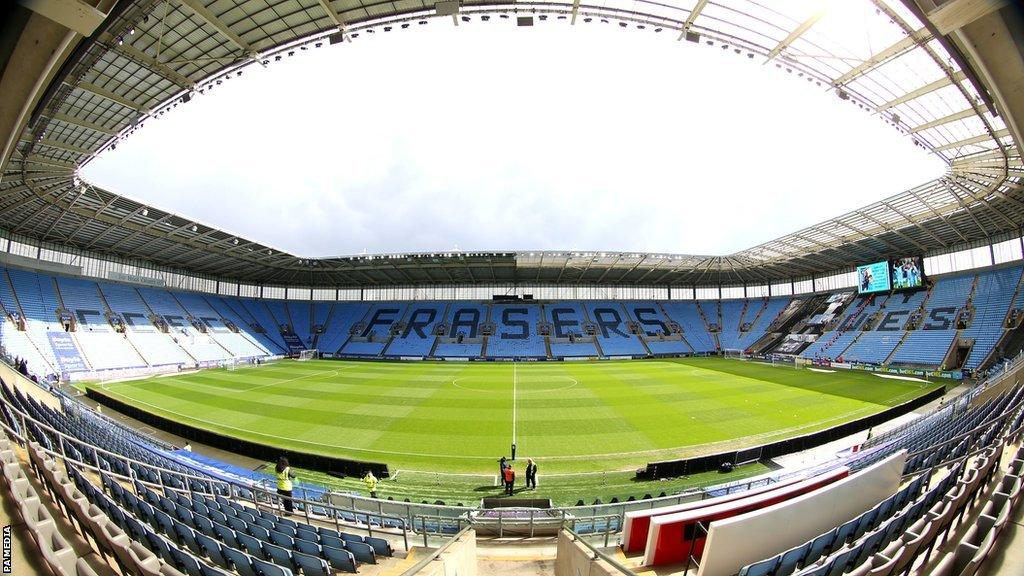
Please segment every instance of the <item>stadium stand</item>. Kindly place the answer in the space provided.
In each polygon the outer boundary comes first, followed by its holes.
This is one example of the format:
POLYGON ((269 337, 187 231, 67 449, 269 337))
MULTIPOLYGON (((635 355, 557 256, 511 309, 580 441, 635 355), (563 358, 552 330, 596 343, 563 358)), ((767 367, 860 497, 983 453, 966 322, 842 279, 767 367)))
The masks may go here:
POLYGON ((675 355, 692 353, 692 350, 680 334, 674 333, 670 327, 670 320, 659 303, 651 301, 632 301, 623 303, 629 318, 636 323, 647 348, 652 355, 675 355))
MULTIPOLYGON (((0 286, 0 301, 7 320, 0 329, 8 353, 28 360, 31 370, 39 376, 86 371, 217 364, 236 359, 292 353, 311 348, 342 357, 498 358, 634 357, 716 353, 719 349, 749 353, 794 299, 782 298, 711 301, 553 301, 521 303, 435 302, 315 302, 239 298, 42 274, 9 267, 0 286), (720 332, 710 333, 707 327, 719 324, 720 332)), ((976 369, 999 359, 991 353, 1010 331, 1005 323, 1020 296, 1021 266, 1012 266, 937 278, 929 290, 853 298, 840 321, 820 323, 825 331, 799 354, 803 358, 925 368, 976 369)))
POLYGON ((99 283, 99 288, 112 312, 118 315, 125 327, 125 334, 149 366, 182 365, 193 361, 180 346, 175 343, 169 335, 159 330, 152 322, 153 313, 143 300, 135 288, 124 284, 106 283, 99 283))
POLYGON ((643 356, 649 352, 640 337, 630 331, 626 311, 620 303, 606 301, 586 302, 585 309, 589 317, 596 325, 596 337, 605 356, 643 356))
POLYGON ((411 304, 408 313, 399 327, 400 332, 393 337, 382 355, 395 357, 402 356, 414 356, 425 357, 431 354, 436 338, 435 329, 437 325, 445 322, 448 305, 442 304, 424 304, 411 304))
POLYGON ((253 343, 244 333, 232 331, 225 323, 218 312, 214 309, 203 295, 188 293, 180 293, 177 298, 179 302, 190 315, 206 327, 208 336, 215 342, 231 357, 252 357, 269 355, 267 350, 253 343))
POLYGON ((973 340, 970 354, 965 362, 965 368, 974 369, 979 367, 1005 332, 1004 322, 1010 310, 1011 301, 1019 290, 1022 274, 1022 267, 1014 267, 984 272, 978 275, 978 281, 973 300, 974 313, 971 325, 960 333, 960 337, 973 340))
POLYGON ((358 331, 350 336, 347 342, 339 352, 340 356, 376 357, 382 353, 392 337, 391 332, 392 327, 404 319, 409 305, 405 303, 385 302, 375 304, 368 310, 364 318, 352 328, 358 331))
POLYGON ((683 336, 694 353, 704 353, 716 351, 715 342, 704 323, 697 308, 697 302, 664 302, 662 305, 665 312, 671 320, 677 322, 683 330, 683 336))
POLYGON ((497 327, 496 333, 488 339, 487 356, 498 358, 544 358, 548 356, 544 336, 540 335, 538 328, 543 319, 541 306, 536 304, 525 305, 513 304, 496 304, 491 307, 491 316, 497 327))

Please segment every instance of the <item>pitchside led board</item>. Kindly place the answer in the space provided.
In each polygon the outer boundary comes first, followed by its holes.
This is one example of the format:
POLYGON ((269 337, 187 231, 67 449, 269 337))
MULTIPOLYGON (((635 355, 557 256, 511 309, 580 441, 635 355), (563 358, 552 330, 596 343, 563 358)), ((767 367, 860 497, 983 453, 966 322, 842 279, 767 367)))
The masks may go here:
POLYGON ((862 294, 915 289, 923 286, 924 278, 922 260, 917 257, 908 257, 858 266, 856 270, 858 292, 862 294))

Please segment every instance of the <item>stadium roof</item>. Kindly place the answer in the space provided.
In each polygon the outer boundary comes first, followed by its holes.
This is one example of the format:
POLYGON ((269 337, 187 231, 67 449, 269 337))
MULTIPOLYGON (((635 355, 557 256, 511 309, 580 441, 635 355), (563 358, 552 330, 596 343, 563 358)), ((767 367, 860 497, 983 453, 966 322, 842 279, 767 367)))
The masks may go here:
POLYGON ((1024 170, 1020 154, 1024 121, 1024 26, 1019 6, 1008 1, 930 0, 817 0, 766 4, 745 0, 611 0, 599 6, 579 2, 547 3, 324 0, 101 0, 58 2, 35 2, 37 14, 9 6, 16 44, 10 53, 0 52, 0 134, 6 137, 0 186, 0 227, 36 240, 226 279, 258 283, 347 286, 435 283, 536 282, 691 285, 771 282, 847 269, 854 263, 904 255, 925 254, 1020 234, 1024 216, 1024 170), (184 104, 250 65, 269 65, 293 52, 418 25, 514 25, 521 16, 537 24, 635 27, 764 62, 818 87, 839 105, 856 105, 944 159, 950 167, 946 176, 836 218, 728 256, 553 252, 410 254, 311 259, 288 253, 78 181, 76 169, 170 107, 184 104))

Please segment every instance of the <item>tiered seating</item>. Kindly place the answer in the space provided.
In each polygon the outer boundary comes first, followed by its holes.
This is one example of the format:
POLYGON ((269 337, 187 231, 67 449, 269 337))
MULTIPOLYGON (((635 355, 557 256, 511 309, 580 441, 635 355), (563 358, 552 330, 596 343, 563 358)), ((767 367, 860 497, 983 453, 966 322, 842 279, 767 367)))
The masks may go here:
MULTIPOLYGON (((434 352, 434 357, 479 357, 482 353, 483 344, 479 324, 487 322, 492 311, 488 306, 462 302, 454 302, 449 305, 444 321, 448 328, 447 338, 457 338, 460 332, 465 340, 461 343, 456 341, 440 342, 434 352), (462 325, 467 322, 472 322, 474 318, 479 318, 476 332, 462 325), (469 338, 468 343, 464 338, 469 338)), ((495 341, 496 336, 490 336, 491 344, 495 341)))
POLYGON ((291 321, 291 326, 294 332, 306 345, 307 350, 312 347, 311 305, 309 301, 298 301, 292 300, 284 303, 291 321))
POLYGON ((695 353, 710 352, 715 351, 714 340, 707 330, 696 308, 697 302, 663 302, 663 307, 672 320, 676 321, 683 328, 683 335, 689 343, 695 353))
POLYGON ((928 312, 918 330, 910 332, 891 360, 894 363, 934 366, 940 365, 948 352, 957 333, 955 321, 957 311, 965 305, 973 282, 973 275, 960 277, 939 279, 936 283, 926 305, 928 312))
POLYGON ((638 324, 648 348, 653 355, 665 354, 685 354, 693 352, 682 338, 675 339, 665 338, 671 334, 668 325, 670 320, 663 312, 659 304, 652 301, 631 301, 623 303, 630 319, 638 324))
POLYGON ((436 338, 434 331, 435 327, 445 319, 446 304, 435 303, 437 304, 416 304, 411 306, 404 319, 406 326, 401 334, 396 335, 384 351, 384 356, 419 356, 424 357, 429 354, 436 338))
MULTIPOLYGON (((366 314, 370 305, 364 302, 335 302, 330 317, 330 321, 325 327, 325 331, 320 336, 317 342, 317 349, 327 353, 334 353, 338 351, 348 338, 351 327, 362 319, 366 314)), ((324 303, 316 303, 318 318, 323 314, 326 322, 326 312, 320 311, 328 305, 324 303)))
POLYGON ((602 350, 606 356, 643 356, 647 354, 646 349, 638 336, 630 333, 627 323, 630 319, 621 303, 613 302, 597 301, 599 302, 588 302, 585 307, 589 317, 597 326, 597 336, 602 350))
POLYGON ((96 283, 79 279, 60 277, 57 280, 64 306, 73 313, 77 320, 75 336, 81 350, 93 369, 109 369, 143 367, 147 364, 124 335, 114 332, 105 315, 107 309, 100 299, 96 283))
MULTIPOLYGON (((215 341, 220 347, 214 350, 220 358, 237 357, 252 357, 268 355, 268 351, 260 347, 242 333, 232 332, 223 322, 220 315, 201 294, 194 293, 180 293, 177 297, 178 301, 190 315, 198 319, 206 325, 208 329, 207 335, 215 341)), ((244 325, 238 327, 244 329, 244 325)))
MULTIPOLYGON (((741 316, 748 301, 744 300, 727 300, 719 302, 722 318, 722 323, 721 330, 718 336, 720 344, 723 350, 742 350, 743 348, 740 343, 741 335, 740 328, 741 320, 741 316)), ((758 304, 751 304, 752 308, 758 304)))
POLYGON ((12 268, 7 269, 11 284, 25 315, 26 327, 26 335, 51 367, 60 368, 49 342, 47 332, 64 330, 59 324, 56 314, 58 303, 50 277, 12 268))
POLYGON ((984 272, 978 275, 978 281, 973 300, 975 315, 970 327, 960 333, 962 337, 975 339, 974 345, 964 367, 970 369, 976 369, 997 343, 1004 333, 1003 323, 1010 308, 1010 302, 1021 277, 1022 269, 1018 267, 984 272))
POLYGON ((544 338, 537 333, 537 326, 541 321, 541 309, 540 305, 512 304, 496 304, 491 307, 491 319, 497 326, 496 333, 488 339, 487 356, 498 358, 511 358, 522 357, 543 358, 547 356, 544 338))
POLYGON ((791 298, 773 298, 768 301, 756 322, 751 314, 756 314, 756 306, 752 303, 748 309, 748 313, 744 318, 744 322, 751 323, 750 330, 740 338, 739 342, 742 349, 746 349, 753 345, 766 334, 770 325, 789 305, 792 300, 791 298))
POLYGON ((340 355, 347 356, 379 356, 387 345, 390 338, 390 330, 392 325, 406 318, 407 303, 384 302, 374 304, 366 314, 366 326, 360 334, 352 336, 340 351, 340 355))
POLYGON ((244 325, 250 325, 254 322, 257 323, 265 330, 264 337, 273 342, 276 348, 284 352, 288 352, 288 347, 280 333, 280 327, 274 317, 272 317, 262 300, 240 298, 231 300, 231 306, 238 309, 251 319, 244 325))
POLYGON ((881 363, 891 354, 894 348, 898 345, 904 334, 904 327, 912 312, 918 309, 924 300, 926 295, 924 291, 910 293, 894 294, 886 300, 885 305, 882 309, 881 319, 873 330, 861 333, 859 338, 849 346, 843 354, 844 360, 870 363, 881 363))
MULTIPOLYGON (((293 327, 289 311, 286 306, 287 302, 283 300, 273 299, 261 299, 257 305, 260 311, 266 313, 269 319, 270 325, 265 327, 268 331, 272 331, 279 334, 283 331, 285 326, 293 327)), ((302 339, 304 343, 306 339, 303 335, 302 339)))
POLYGON ((870 301, 871 296, 861 297, 850 304, 848 308, 849 313, 838 325, 837 330, 824 332, 817 341, 812 344, 801 353, 802 357, 814 359, 821 357, 832 359, 836 359, 842 356, 843 352, 860 334, 860 327, 870 316, 880 308, 886 297, 882 295, 873 296, 874 302, 870 301))
POLYGON ((229 298, 223 298, 218 296, 208 295, 206 300, 214 311, 219 313, 221 317, 235 324, 239 329, 244 331, 260 347, 266 350, 272 355, 285 353, 287 349, 281 340, 279 335, 273 326, 262 326, 267 332, 257 332, 252 325, 257 322, 243 305, 239 299, 229 298), (276 338, 270 335, 275 334, 276 338))
POLYGON ((61 533, 56 526, 54 517, 44 505, 17 458, 8 439, 0 434, 0 463, 5 494, 13 497, 14 507, 35 543, 43 562, 52 573, 58 576, 95 576, 97 573, 84 558, 80 558, 73 546, 61 533))
POLYGON ((121 284, 107 283, 98 283, 111 310, 122 317, 126 328, 126 336, 150 366, 169 365, 188 364, 191 360, 185 351, 173 341, 170 336, 159 331, 149 320, 150 311, 134 287, 121 284))

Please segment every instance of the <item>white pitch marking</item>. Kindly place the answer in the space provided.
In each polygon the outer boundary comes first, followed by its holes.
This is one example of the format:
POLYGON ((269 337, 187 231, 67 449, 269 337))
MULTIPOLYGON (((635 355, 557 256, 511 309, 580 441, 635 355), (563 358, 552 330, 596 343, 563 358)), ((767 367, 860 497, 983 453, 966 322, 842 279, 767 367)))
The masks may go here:
POLYGON ((516 415, 517 393, 517 364, 513 361, 513 397, 512 428, 512 443, 516 444, 516 415))

